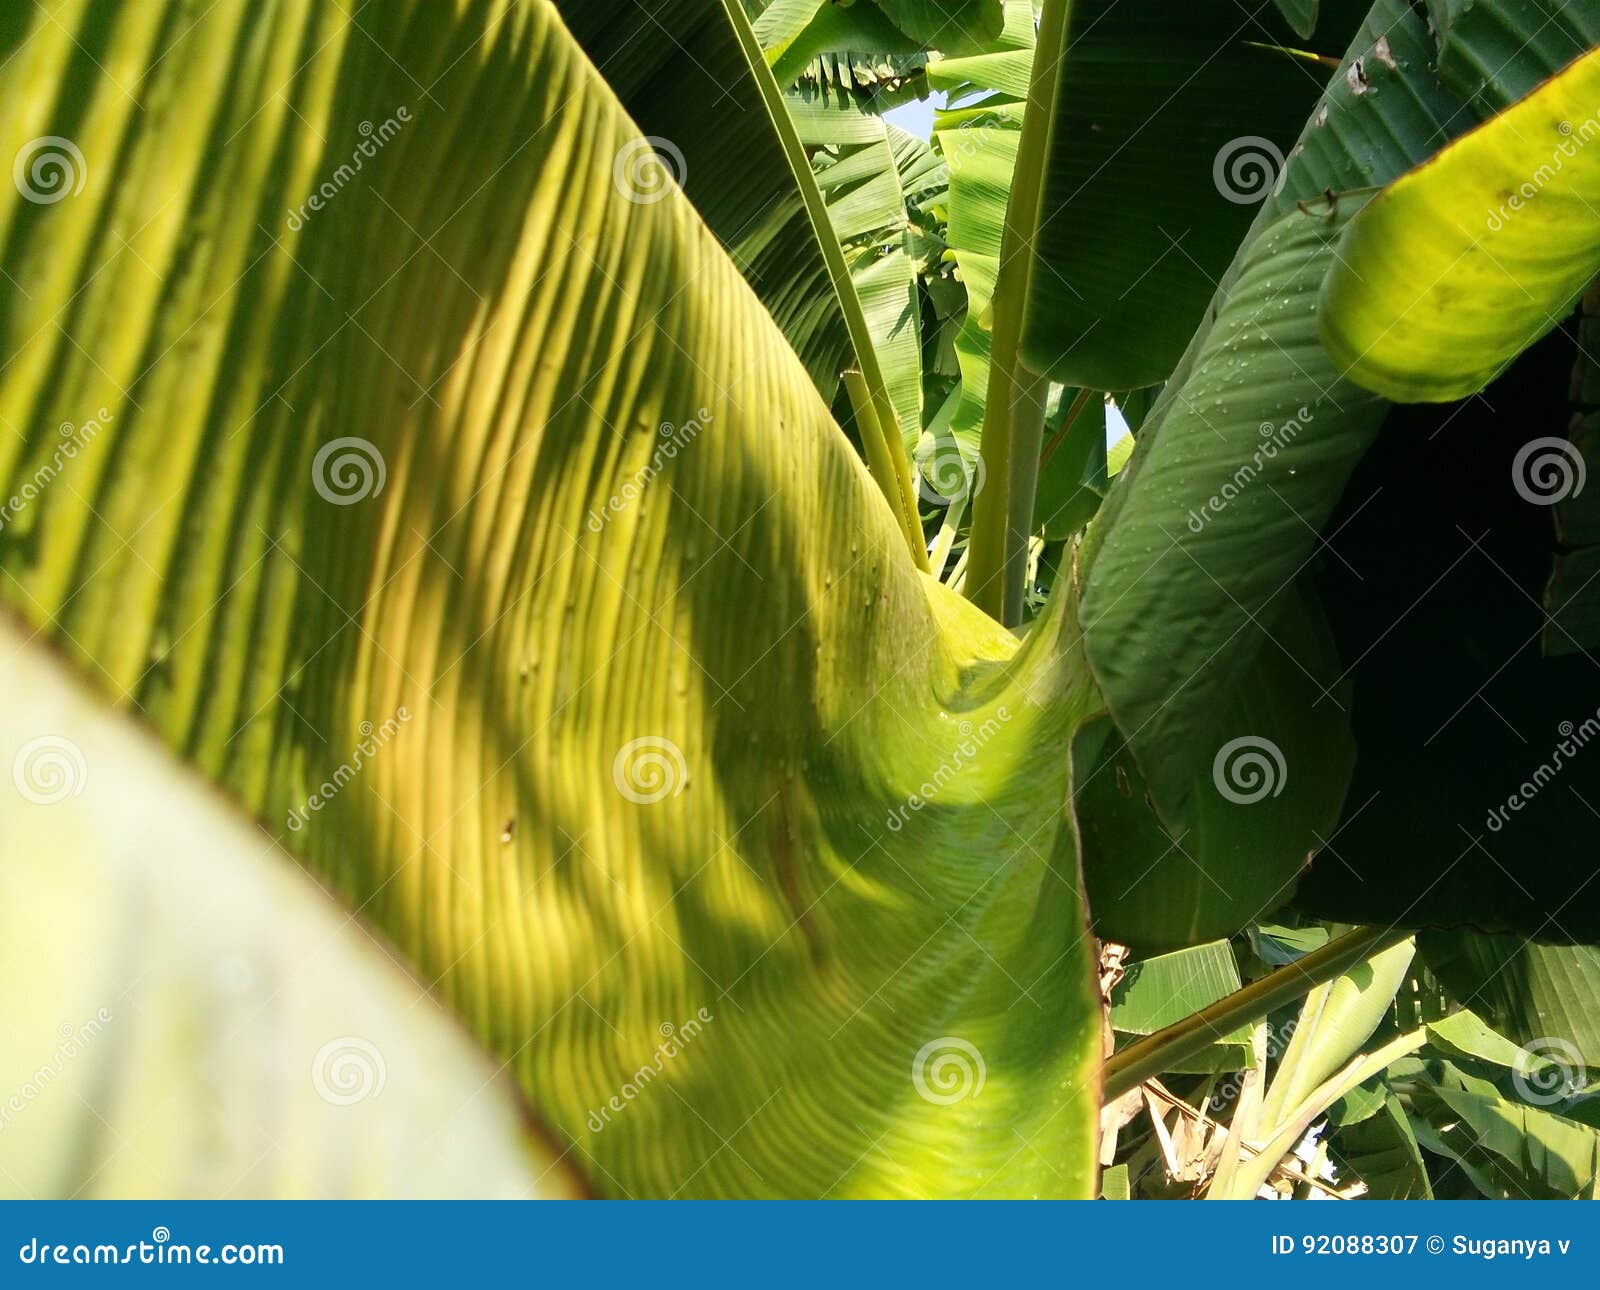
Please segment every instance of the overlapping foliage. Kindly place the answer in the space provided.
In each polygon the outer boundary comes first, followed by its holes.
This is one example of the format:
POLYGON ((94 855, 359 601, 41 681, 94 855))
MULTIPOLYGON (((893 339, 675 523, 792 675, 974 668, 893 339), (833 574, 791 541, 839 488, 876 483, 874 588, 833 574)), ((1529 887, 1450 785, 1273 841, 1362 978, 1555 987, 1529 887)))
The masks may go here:
POLYGON ((0 575, 13 694, 2 722, 19 796, 2 810, 4 889, 49 904, 168 984, 116 994, 116 970, 21 934, 4 984, 30 1004, 0 1067, 26 1083, 55 1024, 108 1011, 69 1079, 131 1145, 108 1150, 63 1097, 0 1135, 7 1187, 26 1194, 595 1192, 608 1195, 1581 1195, 1595 1190, 1593 821, 1600 803, 1589 461, 1594 363, 1570 310, 1595 272, 1594 11, 1558 0, 1290 0, 1176 16, 1157 1, 716 0, 292 3, 275 10, 37 0, 0 24, 0 152, 18 163, 1 196, 0 575), (145 1160, 172 1110, 150 1083, 176 1069, 180 1095, 237 1131, 320 1145, 254 1159, 192 1140, 145 1160), (542 1130, 428 1003, 405 1025, 405 977, 327 910, 294 866, 318 876, 518 1083, 542 1130), (208 933, 157 953, 91 889, 109 881, 208 933), (392 1092, 354 1107, 315 1085, 317 1062, 350 1040, 392 1092), (882 119, 886 108, 934 90, 950 95, 926 143, 882 119), (1118 1063, 1172 1036, 1174 1061, 1123 1090, 1118 1063), (1390 929, 1339 960, 1336 918, 1390 929), (68 791, 23 789, 40 748, 68 791), (138 818, 136 849, 110 845, 108 815, 138 818), (1107 452, 1108 399, 1135 433, 1107 452), (1437 411, 1387 401, 1468 397, 1437 411))

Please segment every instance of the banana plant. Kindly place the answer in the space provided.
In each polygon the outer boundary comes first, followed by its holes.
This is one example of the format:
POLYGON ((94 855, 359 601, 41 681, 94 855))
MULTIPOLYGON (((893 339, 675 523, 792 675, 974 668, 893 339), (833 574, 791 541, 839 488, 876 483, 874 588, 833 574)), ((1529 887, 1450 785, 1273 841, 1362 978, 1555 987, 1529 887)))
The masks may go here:
MULTIPOLYGON (((1583 889, 1596 712, 1583 584, 1565 564, 1566 641, 1542 651, 1544 585, 1587 541, 1580 487, 1558 511, 1503 476, 1476 529, 1482 477, 1544 438, 1582 474, 1581 435, 1443 442, 1460 459, 1416 517, 1448 596, 1399 602, 1411 584, 1371 556, 1415 485, 1416 417, 1388 401, 1536 389, 1568 415, 1567 317, 1596 265, 1591 196, 1598 163, 1581 148, 1481 235, 1464 216, 1427 281, 1393 271, 1438 248, 1432 211, 1481 205, 1566 137, 1586 141, 1600 18, 1561 0, 1284 1, 1256 12, 1173 20, 1156 0, 30 0, 0 23, 0 714, 14 791, 0 805, 8 1017, 0 1056, 0 1187, 8 1195, 1098 1196, 1106 1096, 1144 1090, 1209 1046, 1213 1063, 1255 1054, 1273 1007, 1342 1008, 1423 953, 1455 982, 1490 956, 1526 960, 1528 991, 1501 975, 1491 1014, 1513 1035, 1549 1019, 1592 1045, 1588 947, 1600 940, 1600 902, 1583 889), (1139 959, 1213 946, 1293 902, 1301 917, 1362 923, 1262 982, 1219 975, 1190 1016, 1127 1023, 1144 1036, 1107 1060, 1101 940, 1139 959), (1473 617, 1448 560, 1463 543, 1470 570, 1503 558, 1511 613, 1473 617), (881 120, 883 109, 930 86, 954 93, 926 149, 881 120), (1109 456, 1107 400, 1128 412, 1134 440, 1109 456), (1576 748, 1524 786, 1552 732, 1576 748)), ((1221 1189, 1253 1195, 1315 1118, 1408 1053, 1397 1040, 1341 1065, 1373 1030, 1264 1057, 1221 1189)), ((1440 1103, 1488 1096, 1465 1083, 1434 1085, 1440 1103)), ((1431 1137, 1480 1172, 1479 1146, 1431 1137)))

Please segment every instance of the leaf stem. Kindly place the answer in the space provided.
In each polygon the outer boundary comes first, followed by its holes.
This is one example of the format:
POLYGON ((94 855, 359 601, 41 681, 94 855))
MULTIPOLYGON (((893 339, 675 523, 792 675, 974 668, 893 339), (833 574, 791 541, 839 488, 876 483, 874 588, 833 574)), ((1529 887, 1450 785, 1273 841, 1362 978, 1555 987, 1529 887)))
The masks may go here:
POLYGON ((888 499, 922 569, 928 572, 929 564, 905 455, 893 408, 884 406, 869 385, 870 378, 860 369, 848 369, 841 374, 866 454, 869 469, 888 499), (896 497, 910 496, 910 506, 896 505, 896 497), (890 417, 886 427, 883 415, 890 417))
POLYGON ((999 264, 992 304, 990 363, 980 451, 986 486, 974 499, 965 595, 1007 627, 1020 621, 1027 537, 1030 532, 1042 426, 1042 390, 1035 400, 1029 386, 1042 379, 1025 371, 1019 349, 1058 78, 1067 21, 1068 0, 1044 0, 1015 168, 1007 204, 999 264), (1039 403, 1038 426, 1033 425, 1033 403, 1039 403), (1013 556, 1019 544, 1023 553, 1020 561, 1013 556), (1019 426, 1019 407, 1027 418, 1019 426))
MULTIPOLYGON (((927 572, 929 565, 908 454, 869 327, 823 197, 777 84, 739 0, 723 0, 723 9, 747 59, 813 227, 846 326, 864 399, 852 388, 849 393, 871 473, 894 511, 917 568, 927 572)), ((845 380, 848 389, 851 373, 845 372, 845 380)))
POLYGON ((1166 1028, 1144 1037, 1108 1058, 1104 1067, 1104 1099, 1109 1101, 1209 1046, 1223 1035, 1263 1017, 1275 1009, 1299 999, 1324 982, 1339 977, 1355 965, 1409 938, 1412 932, 1392 928, 1360 927, 1166 1028))

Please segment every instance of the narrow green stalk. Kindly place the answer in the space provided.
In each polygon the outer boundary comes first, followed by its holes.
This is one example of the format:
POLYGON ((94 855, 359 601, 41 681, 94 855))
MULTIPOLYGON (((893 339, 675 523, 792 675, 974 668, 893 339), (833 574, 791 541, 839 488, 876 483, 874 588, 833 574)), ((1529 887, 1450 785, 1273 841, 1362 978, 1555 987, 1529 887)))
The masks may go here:
POLYGON ((1146 1036, 1108 1058, 1104 1067, 1104 1098, 1109 1101, 1211 1045, 1219 1037, 1262 1018, 1275 1009, 1302 998, 1318 985, 1339 977, 1355 965, 1411 937, 1411 932, 1389 928, 1365 927, 1354 930, 1169 1027, 1146 1036))
POLYGON ((974 499, 966 596, 1008 627, 1020 621, 1022 598, 1018 577, 1025 566, 1026 536, 1030 531, 1042 425, 1033 429, 1032 398, 1018 398, 1037 377, 1025 372, 1019 353, 1024 310, 1043 185, 1043 177, 1070 0, 1044 0, 1015 168, 1007 204, 995 290, 991 304, 990 365, 980 446, 986 487, 974 499), (1012 557, 1017 532, 1022 532, 1023 562, 1020 567, 1012 557), (1018 407, 1026 411, 1024 426, 1018 426, 1018 407))
POLYGON ((871 473, 893 509, 918 568, 926 572, 929 567, 908 454, 867 321, 819 187, 781 94, 739 0, 723 0, 723 8, 749 63, 807 211, 837 297, 867 399, 858 402, 855 391, 849 393, 871 473), (870 408, 873 414, 864 418, 863 409, 870 408))
MULTIPOLYGON (((868 378, 861 370, 849 369, 842 376, 867 458, 869 469, 893 504, 895 495, 890 489, 900 487, 896 466, 904 464, 905 456, 900 443, 899 433, 892 408, 888 409, 889 430, 881 419, 882 409, 869 387, 868 378)), ((908 541, 921 557, 921 565, 926 572, 929 567, 913 496, 909 517, 902 507, 894 508, 908 541)), ((908 475, 904 486, 911 488, 908 475)))

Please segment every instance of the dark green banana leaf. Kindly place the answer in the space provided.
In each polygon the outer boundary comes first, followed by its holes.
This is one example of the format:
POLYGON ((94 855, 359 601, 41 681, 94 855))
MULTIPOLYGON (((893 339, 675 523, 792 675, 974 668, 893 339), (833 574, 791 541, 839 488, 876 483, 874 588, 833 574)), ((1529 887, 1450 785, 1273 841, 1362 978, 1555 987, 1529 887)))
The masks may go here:
POLYGON ((1438 76, 1453 93, 1471 102, 1479 116, 1502 110, 1527 95, 1577 53, 1600 44, 1600 9, 1585 0, 1425 0, 1429 22, 1439 41, 1438 76))
POLYGON ((1211 936, 1228 935, 1290 901, 1309 858, 1335 830, 1355 755, 1346 715, 1350 696, 1329 634, 1312 597, 1292 592, 1274 626, 1274 637, 1229 701, 1225 724, 1229 739, 1219 747, 1205 776, 1194 785, 1189 825, 1176 831, 1163 824, 1135 758, 1106 718, 1089 725, 1081 736, 1075 783, 1086 885, 1091 894, 1091 911, 1097 933, 1146 953, 1202 942, 1211 936))
POLYGON ((1319 531, 1382 421, 1383 404, 1339 376, 1317 339, 1314 304, 1333 255, 1333 240, 1362 201, 1360 195, 1318 200, 1325 189, 1346 194, 1399 174, 1442 141, 1443 122, 1460 108, 1422 75, 1434 47, 1422 21, 1400 0, 1381 0, 1345 60, 1348 73, 1382 38, 1397 68, 1375 61, 1364 76, 1383 93, 1355 92, 1352 75, 1336 75, 1290 158, 1281 192, 1269 198, 1182 363, 1139 434, 1134 453, 1091 530, 1084 608, 1089 654, 1118 724, 1128 733, 1162 813, 1180 823, 1190 786, 1208 772, 1220 739, 1220 705, 1268 638, 1259 620, 1317 552, 1319 531))
POLYGON ((1353 689, 1356 772, 1341 825, 1299 888, 1303 907, 1321 917, 1510 932, 1554 943, 1600 941, 1600 886, 1594 884, 1600 781, 1600 670, 1583 650, 1548 655, 1541 647, 1549 623, 1541 598, 1558 551, 1550 507, 1527 468, 1530 450, 1554 453, 1567 418, 1567 382, 1573 359, 1572 336, 1557 332, 1523 356, 1504 378, 1464 405, 1419 405, 1394 409, 1329 525, 1331 551, 1319 566, 1318 583, 1353 689))
POLYGON ((875 0, 876 4, 895 25, 926 47, 952 53, 976 52, 988 47, 1000 35, 1004 21, 1004 0, 875 0))
MULTIPOLYGON (((1425 509, 1431 518, 1404 529, 1406 542, 1435 519, 1462 545, 1449 500, 1454 489, 1468 514, 1478 514, 1470 482, 1442 483, 1481 463, 1439 438, 1432 473, 1390 477, 1378 466, 1359 488, 1349 480, 1385 421, 1386 407, 1342 378, 1316 339, 1315 299, 1335 249, 1313 250, 1287 279, 1261 275, 1261 246, 1289 209, 1333 211, 1342 220, 1364 200, 1356 190, 1397 178, 1475 122, 1474 108, 1435 79, 1436 36, 1411 6, 1384 0, 1375 6, 1290 157, 1281 190, 1269 199, 1188 351, 1142 431, 1133 458, 1089 531, 1084 617, 1090 660, 1168 828, 1188 828, 1191 793, 1226 740, 1224 706, 1271 635, 1271 607, 1295 579, 1316 571, 1354 689, 1358 772, 1341 822, 1311 870, 1309 908, 1351 921, 1541 923, 1579 888, 1586 866, 1571 850, 1587 833, 1569 828, 1562 860, 1551 869, 1469 855, 1468 837, 1442 854, 1461 826, 1479 825, 1495 800, 1479 782, 1459 779, 1446 753, 1491 745, 1503 771, 1524 746, 1488 712, 1428 758, 1416 747, 1499 669, 1511 651, 1483 655, 1456 624, 1428 632, 1406 607, 1451 565, 1383 539, 1374 511, 1370 539, 1348 544, 1341 531, 1374 495, 1398 516, 1425 509), (1408 650, 1405 663, 1386 670, 1360 653, 1385 628, 1387 648, 1408 650), (1372 578, 1411 577, 1428 568, 1409 599, 1393 604, 1372 578), (1263 441, 1276 439, 1299 406, 1310 414, 1271 460, 1261 461, 1263 441), (1462 662, 1439 667, 1430 640, 1462 662), (1417 858, 1419 835, 1441 856, 1417 858), (1456 699, 1423 725, 1451 688, 1456 699), (1429 808, 1447 798, 1460 799, 1441 814, 1429 808), (1421 733, 1395 740, 1408 721, 1421 733)), ((1269 896, 1277 882, 1257 862, 1206 871, 1224 888, 1269 896)), ((1529 741, 1558 698, 1563 678, 1553 676, 1521 727, 1529 741)), ((1580 684, 1549 728, 1593 711, 1580 684)), ((1479 611, 1477 631, 1510 635, 1514 620, 1479 611)), ((1548 568, 1548 545, 1532 593, 1536 603, 1548 568)), ((1586 934, 1571 910, 1561 921, 1569 934, 1586 934)), ((1549 517, 1540 510, 1515 521, 1523 530, 1549 517)), ((1522 594, 1509 585, 1492 602, 1502 607, 1522 594)), ((1504 433, 1529 425, 1523 407, 1504 433)), ((1509 480, 1510 454, 1493 468, 1509 480)))
POLYGON ((1403 1108, 1394 1097, 1385 1094, 1378 1109, 1372 1116, 1340 1129, 1330 1155, 1339 1169, 1341 1185, 1350 1182, 1347 1172, 1366 1185, 1365 1199, 1386 1200, 1433 1199, 1429 1178, 1410 1121, 1403 1108))
POLYGON ((1438 1079, 1417 1084, 1409 1096, 1412 1126, 1422 1147, 1453 1162, 1484 1198, 1518 1200, 1591 1199, 1600 1174, 1600 1131, 1542 1109, 1504 1099, 1486 1082, 1465 1077, 1443 1062, 1438 1079))
POLYGON ((1073 0, 1065 39, 1027 306, 1022 356, 1030 367, 1070 386, 1110 390, 1154 384, 1170 376, 1261 202, 1274 189, 1286 151, 1327 81, 1330 70, 1312 59, 1267 46, 1269 30, 1236 5, 1173 6, 1169 0, 1073 0))

